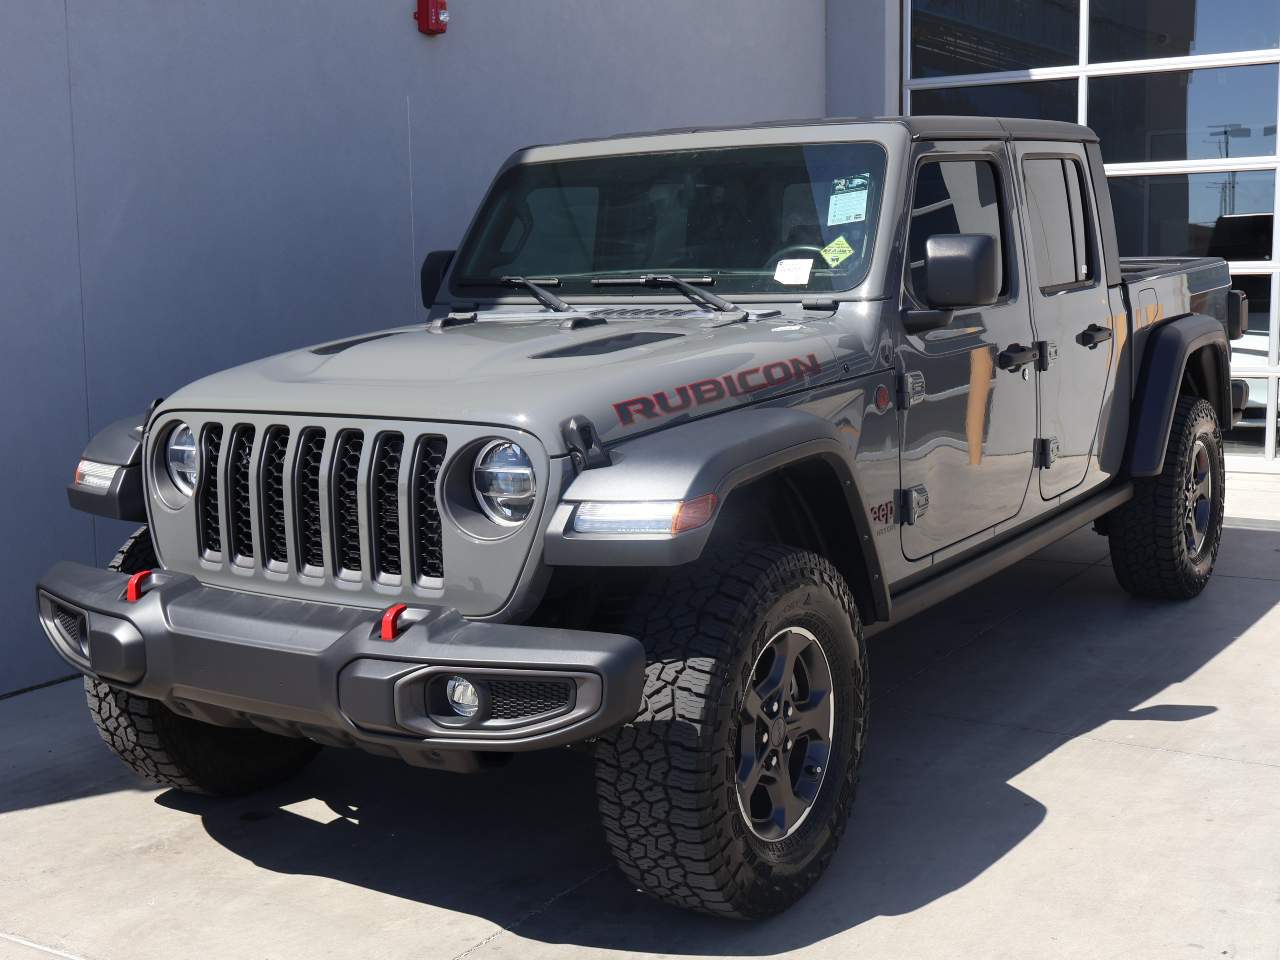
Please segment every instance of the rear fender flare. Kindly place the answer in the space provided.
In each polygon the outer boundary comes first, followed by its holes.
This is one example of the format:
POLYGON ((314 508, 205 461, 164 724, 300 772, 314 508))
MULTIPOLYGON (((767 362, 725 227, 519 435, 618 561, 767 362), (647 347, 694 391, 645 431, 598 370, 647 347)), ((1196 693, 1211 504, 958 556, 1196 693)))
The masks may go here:
POLYGON ((1135 391, 1130 421, 1128 472, 1132 477, 1151 477, 1162 473, 1174 413, 1184 379, 1189 371, 1203 386, 1204 398, 1213 405, 1220 423, 1230 426, 1232 414, 1229 363, 1230 350, 1224 325, 1220 320, 1201 314, 1188 314, 1169 321, 1152 330, 1148 336, 1135 391))

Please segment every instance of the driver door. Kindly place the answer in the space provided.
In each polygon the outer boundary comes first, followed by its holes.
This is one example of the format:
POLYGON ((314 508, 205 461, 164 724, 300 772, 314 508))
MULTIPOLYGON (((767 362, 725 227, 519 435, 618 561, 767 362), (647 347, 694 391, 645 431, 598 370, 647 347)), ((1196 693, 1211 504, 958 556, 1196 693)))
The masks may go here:
POLYGON ((906 558, 921 559, 1019 514, 1031 476, 1036 422, 1036 382, 1029 366, 1002 371, 997 358, 1002 350, 1033 344, 1030 310, 1023 292, 1004 143, 954 145, 956 152, 925 154, 915 170, 902 298, 906 309, 925 309, 928 305, 925 247, 929 236, 941 234, 986 234, 998 240, 1003 268, 1002 291, 994 305, 955 309, 948 326, 918 335, 904 333, 899 354, 902 370, 901 537, 906 558))

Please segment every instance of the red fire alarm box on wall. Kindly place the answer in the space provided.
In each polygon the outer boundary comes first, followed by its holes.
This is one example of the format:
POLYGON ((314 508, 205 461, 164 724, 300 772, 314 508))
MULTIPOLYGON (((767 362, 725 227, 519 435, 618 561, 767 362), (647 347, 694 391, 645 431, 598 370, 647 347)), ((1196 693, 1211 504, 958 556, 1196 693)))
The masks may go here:
POLYGON ((447 0, 418 0, 417 10, 414 15, 417 22, 419 31, 428 35, 438 35, 446 32, 449 19, 447 0))

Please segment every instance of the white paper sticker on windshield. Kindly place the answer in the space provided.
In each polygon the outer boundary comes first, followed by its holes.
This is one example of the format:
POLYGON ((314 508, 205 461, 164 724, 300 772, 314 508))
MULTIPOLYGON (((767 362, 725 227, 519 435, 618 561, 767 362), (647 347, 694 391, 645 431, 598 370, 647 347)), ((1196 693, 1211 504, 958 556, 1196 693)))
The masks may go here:
POLYGON ((869 180, 865 175, 845 178, 839 178, 833 181, 833 190, 829 202, 827 225, 832 226, 860 222, 865 219, 869 185, 869 180))
POLYGON ((804 259, 784 259, 779 261, 775 269, 774 280, 782 284, 791 285, 806 285, 809 281, 813 263, 812 257, 804 259))

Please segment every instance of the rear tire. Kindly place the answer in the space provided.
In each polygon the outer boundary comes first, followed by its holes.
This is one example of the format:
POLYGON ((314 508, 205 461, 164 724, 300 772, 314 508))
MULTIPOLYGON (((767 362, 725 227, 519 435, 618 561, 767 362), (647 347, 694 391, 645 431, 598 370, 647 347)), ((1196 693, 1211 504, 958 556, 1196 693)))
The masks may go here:
POLYGON ((1135 479, 1133 499, 1107 516, 1110 553, 1117 582, 1128 592, 1139 597, 1174 600, 1192 599, 1204 589, 1213 571, 1220 546, 1224 508, 1225 476, 1222 435, 1213 407, 1206 400, 1182 396, 1176 407, 1163 470, 1159 476, 1135 479))
MULTIPOLYGON (((87 676, 84 681, 88 706, 101 737, 111 750, 138 775, 160 786, 198 794, 225 796, 242 794, 275 784, 297 773, 313 758, 319 746, 309 741, 280 737, 252 728, 226 728, 203 723, 174 713, 158 701, 143 698, 87 676)), ((129 574, 158 566, 148 528, 141 527, 126 541, 108 568, 129 574)))
POLYGON ((726 917, 755 918, 782 912, 818 880, 834 853, 852 807, 867 721, 867 672, 860 619, 846 583, 829 562, 813 554, 791 548, 745 544, 735 549, 710 552, 694 566, 659 576, 637 603, 629 631, 645 643, 649 658, 643 704, 637 717, 597 743, 596 772, 599 809, 610 847, 625 877, 641 890, 674 905, 726 917))

